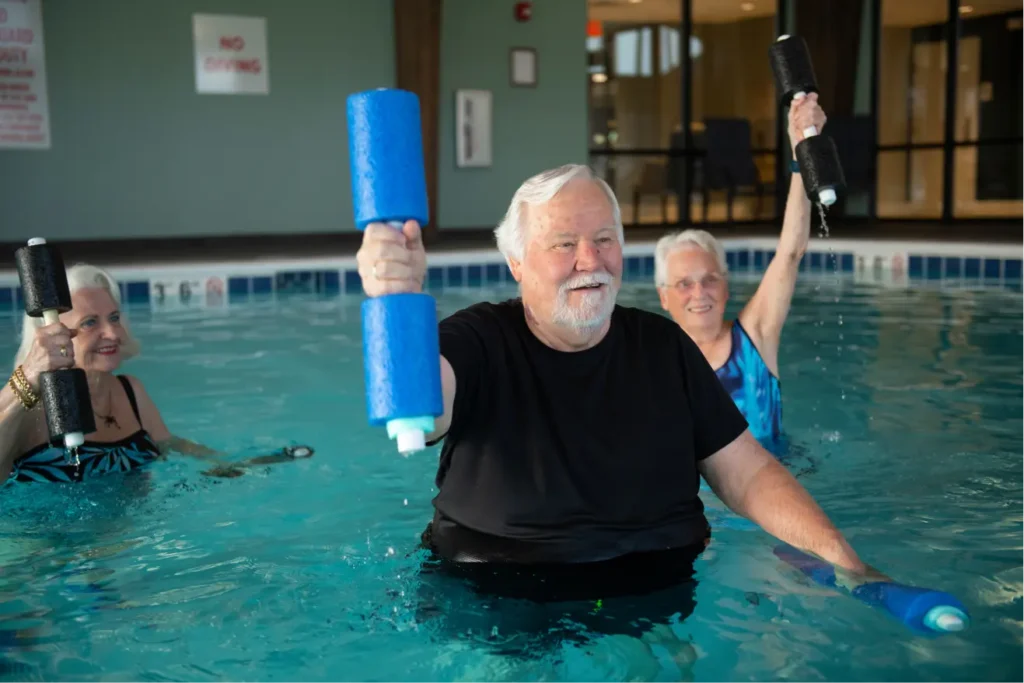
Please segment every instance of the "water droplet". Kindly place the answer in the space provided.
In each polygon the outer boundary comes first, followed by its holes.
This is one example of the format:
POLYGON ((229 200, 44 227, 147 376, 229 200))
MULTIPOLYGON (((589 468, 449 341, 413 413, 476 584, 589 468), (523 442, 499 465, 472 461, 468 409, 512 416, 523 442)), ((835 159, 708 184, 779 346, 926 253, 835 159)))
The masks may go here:
POLYGON ((403 499, 403 506, 408 506, 408 499, 406 498, 407 499, 403 499))
POLYGON ((389 556, 393 556, 395 553, 393 547, 389 547, 387 551, 387 555, 389 556))

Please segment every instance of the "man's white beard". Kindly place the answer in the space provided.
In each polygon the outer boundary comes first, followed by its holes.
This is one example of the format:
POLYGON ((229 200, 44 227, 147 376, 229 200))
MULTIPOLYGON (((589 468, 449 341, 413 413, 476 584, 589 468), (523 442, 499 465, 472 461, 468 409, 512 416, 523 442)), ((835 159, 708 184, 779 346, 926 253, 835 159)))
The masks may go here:
POLYGON ((612 276, 606 272, 578 274, 562 284, 559 289, 552 312, 552 322, 557 325, 571 328, 577 331, 583 331, 601 326, 608 321, 614 309, 618 288, 612 276), (597 284, 606 285, 603 289, 577 291, 575 295, 580 301, 574 305, 568 301, 573 289, 597 284))

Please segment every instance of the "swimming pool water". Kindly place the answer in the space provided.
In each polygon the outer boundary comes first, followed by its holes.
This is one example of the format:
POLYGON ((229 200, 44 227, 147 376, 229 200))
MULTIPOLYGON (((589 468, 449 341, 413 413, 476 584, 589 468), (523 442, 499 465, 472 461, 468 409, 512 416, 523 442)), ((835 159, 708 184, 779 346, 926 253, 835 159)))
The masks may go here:
MULTIPOLYGON (((314 445, 316 457, 257 470, 235 479, 210 479, 196 460, 178 456, 139 472, 78 485, 8 486, 0 494, 0 677, 7 680, 647 680, 1022 680, 1022 301, 1020 292, 997 289, 890 288, 830 278, 801 281, 784 336, 781 363, 786 432, 800 454, 790 465, 866 561, 900 581, 953 592, 968 605, 974 622, 966 632, 935 638, 917 636, 883 613, 809 584, 772 556, 773 538, 738 522, 711 494, 703 494, 715 530, 712 544, 697 562, 696 611, 652 647, 624 637, 596 639, 521 658, 504 652, 524 645, 524 636, 502 632, 446 636, 418 607, 419 534, 430 517, 437 449, 403 459, 382 433, 365 425, 358 296, 262 299, 223 310, 128 311, 144 353, 123 368, 143 379, 173 432, 242 456, 293 442, 314 445), (670 651, 688 662, 680 670, 670 651)), ((442 315, 478 300, 513 297, 512 289, 473 289, 439 294, 442 315)), ((656 292, 647 285, 626 284, 619 303, 657 308, 656 292)), ((16 347, 16 322, 0 318, 0 357, 12 358, 16 347)), ((739 282, 733 286, 733 313, 753 290, 753 283, 739 282)))

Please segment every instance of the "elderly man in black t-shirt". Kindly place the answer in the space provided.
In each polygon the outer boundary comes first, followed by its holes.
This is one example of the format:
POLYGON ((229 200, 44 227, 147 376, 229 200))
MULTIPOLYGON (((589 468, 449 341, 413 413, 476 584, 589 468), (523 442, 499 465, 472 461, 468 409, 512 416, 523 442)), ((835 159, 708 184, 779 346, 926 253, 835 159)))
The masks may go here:
MULTIPOLYGON (((439 327, 444 407, 431 442, 444 439, 436 482, 435 515, 424 540, 449 566, 487 566, 478 576, 496 577, 494 568, 513 567, 518 584, 507 591, 532 597, 541 583, 551 599, 602 598, 635 569, 660 588, 690 574, 668 558, 690 563, 708 542, 710 531, 698 493, 701 475, 728 507, 780 539, 856 573, 865 569, 858 556, 804 489, 748 432, 746 423, 696 345, 673 321, 656 313, 615 305, 623 267, 623 232, 619 207, 611 189, 585 166, 569 165, 539 174, 521 185, 495 235, 522 295, 507 303, 477 303, 443 320, 439 327)), ((368 296, 421 291, 426 258, 418 224, 408 221, 401 232, 383 224, 368 226, 357 258, 364 289, 368 296)))

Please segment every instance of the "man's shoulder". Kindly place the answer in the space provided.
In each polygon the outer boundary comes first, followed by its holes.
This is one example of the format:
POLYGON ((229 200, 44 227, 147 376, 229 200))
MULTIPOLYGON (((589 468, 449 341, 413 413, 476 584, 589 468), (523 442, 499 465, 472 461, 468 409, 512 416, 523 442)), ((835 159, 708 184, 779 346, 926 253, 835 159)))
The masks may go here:
POLYGON ((522 301, 517 298, 498 302, 484 301, 475 303, 461 309, 442 319, 440 324, 442 331, 453 331, 470 329, 480 333, 507 327, 523 315, 522 301))
POLYGON ((521 299, 516 298, 498 302, 484 301, 474 303, 459 310, 444 318, 444 320, 457 319, 507 319, 522 313, 523 307, 521 299))
POLYGON ((616 305, 617 317, 625 333, 625 338, 642 349, 645 356, 656 355, 662 352, 669 353, 676 358, 681 351, 683 355, 697 348, 695 343, 675 321, 666 315, 647 309, 616 305))
POLYGON ((647 309, 620 305, 616 305, 616 311, 619 318, 625 325, 646 331, 648 330, 665 334, 671 339, 684 333, 677 323, 669 317, 647 309))

